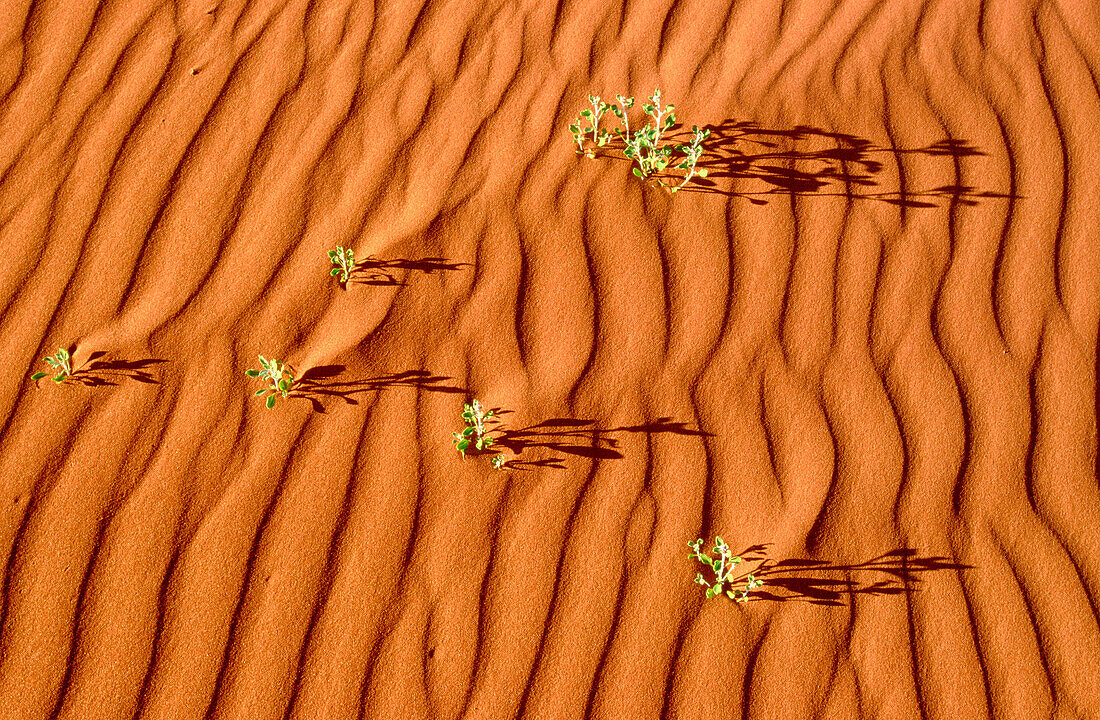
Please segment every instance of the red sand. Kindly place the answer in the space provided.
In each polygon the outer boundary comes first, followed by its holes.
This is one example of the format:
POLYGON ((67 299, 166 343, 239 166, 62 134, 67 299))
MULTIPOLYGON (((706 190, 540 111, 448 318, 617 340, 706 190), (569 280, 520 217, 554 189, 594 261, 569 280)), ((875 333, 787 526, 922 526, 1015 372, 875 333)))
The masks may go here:
POLYGON ((8 0, 0 8, 0 538, 6 558, 0 624, 0 713, 5 720, 712 719, 1100 719, 1100 494, 1097 446, 1100 286, 1100 8, 1090 0, 739 0, 504 2, 310 0, 8 0), (633 177, 616 147, 592 161, 578 156, 566 128, 591 93, 646 96, 659 85, 683 126, 708 125, 707 176, 672 196, 633 177), (765 583, 748 604, 704 597, 686 543, 722 535, 765 583), (475 397, 499 410, 504 470, 453 450, 462 404, 475 397), (245 374, 261 353, 308 371, 300 390, 268 412, 245 374), (73 347, 78 383, 30 379, 57 346, 73 347), (342 244, 369 261, 344 290, 330 275, 326 251, 342 244))

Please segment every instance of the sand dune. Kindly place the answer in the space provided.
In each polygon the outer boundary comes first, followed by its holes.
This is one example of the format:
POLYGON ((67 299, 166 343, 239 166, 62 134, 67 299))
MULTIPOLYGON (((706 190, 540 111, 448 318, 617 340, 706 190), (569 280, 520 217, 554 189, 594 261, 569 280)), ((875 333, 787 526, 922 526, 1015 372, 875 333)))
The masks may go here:
POLYGON ((440 2, 332 0, 12 0, 0 6, 0 546, 5 565, 0 616, 0 714, 13 720, 203 720, 789 718, 1100 718, 1100 691, 1100 363, 1100 9, 1085 0, 899 0, 440 2), (566 130, 590 94, 647 96, 655 86, 676 106, 678 141, 704 125, 707 174, 673 195, 632 176, 618 142, 582 158, 566 130), (686 543, 721 535, 764 584, 747 604, 704 598, 686 543), (500 472, 481 454, 463 459, 450 442, 472 397, 496 409, 500 472), (246 374, 260 354, 290 362, 302 382, 267 411, 246 374), (76 374, 65 384, 29 379, 58 346, 71 349, 76 374), (329 276, 327 250, 350 246, 361 262, 345 287, 329 276))

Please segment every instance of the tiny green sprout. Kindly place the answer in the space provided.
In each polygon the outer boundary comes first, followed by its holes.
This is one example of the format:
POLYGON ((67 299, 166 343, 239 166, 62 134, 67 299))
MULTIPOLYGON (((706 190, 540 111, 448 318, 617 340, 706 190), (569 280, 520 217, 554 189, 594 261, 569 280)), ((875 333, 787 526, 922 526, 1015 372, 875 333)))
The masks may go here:
POLYGON ((354 253, 351 248, 344 248, 341 246, 337 246, 336 250, 329 250, 328 255, 332 264, 336 266, 330 272, 330 276, 335 276, 340 275, 340 281, 343 285, 347 283, 351 272, 355 264, 354 253))
MULTIPOLYGON (((57 374, 50 379, 59 384, 72 375, 72 369, 70 363, 71 357, 69 351, 64 348, 59 348, 55 354, 44 359, 57 374)), ((49 373, 43 372, 39 372, 32 375, 30 379, 37 380, 45 376, 49 373)))
POLYGON ((606 145, 610 138, 609 130, 599 128, 599 119, 612 107, 598 96, 589 94, 588 99, 592 107, 581 111, 580 116, 568 127, 578 147, 577 152, 585 154, 589 158, 595 157, 594 151, 590 150, 586 152, 584 146, 584 142, 590 132, 592 136, 592 141, 598 148, 606 145), (590 123, 587 127, 581 128, 582 122, 590 123))
POLYGON ((276 401, 276 394, 280 394, 285 400, 294 385, 293 367, 277 360, 267 360, 260 354, 259 359, 262 369, 258 371, 251 369, 244 371, 247 376, 254 378, 260 378, 268 381, 269 387, 263 388, 253 393, 256 398, 267 393, 266 408, 271 409, 276 401))
POLYGON ((506 459, 504 454, 498 454, 491 459, 491 464, 494 469, 499 470, 505 465, 506 459))
POLYGON ((698 560, 711 568, 715 577, 714 584, 709 583, 700 572, 693 582, 707 587, 705 598, 709 599, 723 594, 739 602, 748 602, 749 592, 763 585, 763 581, 756 579, 752 573, 748 574, 744 588, 735 587, 736 581, 729 579, 732 572, 743 560, 737 556, 730 556, 729 547, 721 537, 716 537, 714 549, 715 557, 711 557, 709 553, 700 550, 704 542, 701 538, 687 544, 692 551, 687 557, 698 560), (724 587, 728 584, 729 588, 724 587))
MULTIPOLYGON (((452 432, 453 440, 457 450, 464 456, 472 441, 476 450, 483 450, 493 445, 494 441, 488 434, 486 422, 494 417, 494 411, 490 410, 486 411, 477 399, 473 399, 472 404, 464 404, 464 410, 461 416, 467 425, 462 432, 452 432)), ((495 457, 493 462, 496 469, 504 463, 502 454, 498 465, 495 457)))
POLYGON ((703 153, 702 143, 710 134, 710 129, 701 129, 697 126, 693 126, 693 137, 689 145, 678 145, 676 149, 685 154, 685 159, 675 167, 686 171, 682 181, 679 185, 670 188, 670 192, 675 192, 685 185, 696 175, 702 178, 707 177, 707 170, 703 168, 696 169, 696 164, 703 153))
POLYGON ((629 121, 627 111, 634 105, 635 99, 632 97, 627 98, 620 94, 616 94, 616 99, 617 105, 611 107, 612 112, 623 122, 623 127, 615 128, 615 133, 626 142, 630 138, 629 121))

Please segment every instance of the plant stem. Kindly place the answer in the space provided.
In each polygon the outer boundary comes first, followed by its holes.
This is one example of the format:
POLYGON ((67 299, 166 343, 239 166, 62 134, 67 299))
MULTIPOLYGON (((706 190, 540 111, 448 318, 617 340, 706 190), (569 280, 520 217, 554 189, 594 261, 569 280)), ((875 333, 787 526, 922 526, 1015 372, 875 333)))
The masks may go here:
POLYGON ((623 119, 625 134, 624 133, 625 142, 629 145, 630 138, 629 123, 627 113, 627 108, 624 102, 618 102, 623 114, 623 119))

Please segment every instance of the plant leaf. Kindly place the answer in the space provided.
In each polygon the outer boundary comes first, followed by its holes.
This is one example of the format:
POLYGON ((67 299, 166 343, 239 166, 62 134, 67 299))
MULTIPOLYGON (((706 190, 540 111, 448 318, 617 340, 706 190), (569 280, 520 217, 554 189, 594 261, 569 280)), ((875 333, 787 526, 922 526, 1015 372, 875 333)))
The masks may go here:
POLYGON ((32 375, 30 379, 36 380, 46 376, 47 373, 43 372, 39 372, 32 375))
POLYGON ((273 394, 267 398, 266 405, 266 409, 272 409, 276 401, 276 396, 273 394))
POLYGON ((259 377, 260 374, 259 371, 253 369, 249 369, 245 371, 246 375, 253 378, 259 377))
POLYGON ((266 389, 260 389, 254 393, 254 397, 256 397, 262 395, 266 392, 267 392, 266 389))

